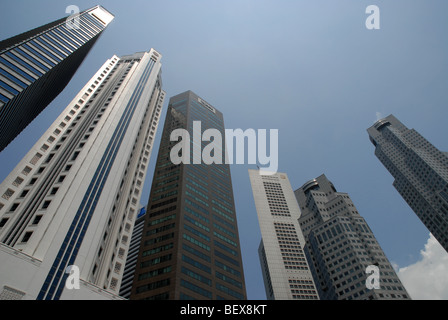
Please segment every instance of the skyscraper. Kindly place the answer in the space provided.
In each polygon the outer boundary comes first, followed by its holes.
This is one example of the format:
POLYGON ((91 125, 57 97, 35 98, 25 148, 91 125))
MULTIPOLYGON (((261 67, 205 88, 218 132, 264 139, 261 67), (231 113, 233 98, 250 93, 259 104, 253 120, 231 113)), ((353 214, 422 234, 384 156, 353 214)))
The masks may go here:
MULTIPOLYGON (((194 140, 185 142, 192 152, 188 154, 185 147, 182 156, 186 161, 174 165, 171 155, 174 146, 178 145, 178 141, 171 141, 171 134, 178 129, 184 129, 193 138, 194 128, 201 127, 200 136, 206 129, 216 129, 224 136, 224 123, 222 113, 190 90, 170 99, 164 127, 147 210, 146 219, 131 297, 136 300, 191 300, 246 299, 246 293, 237 222, 230 171, 229 165, 216 163, 205 164, 196 151, 208 143, 194 140)), ((216 144, 215 147, 224 150, 225 140, 223 145, 216 144)))
POLYGON ((448 252, 448 158, 447 153, 441 152, 415 130, 406 128, 395 116, 391 115, 386 118, 378 121, 367 130, 371 141, 375 147, 375 154, 382 163, 395 179, 393 185, 423 223, 443 247, 448 252))
POLYGON ((306 253, 312 263, 312 269, 321 298, 326 300, 367 299, 409 299, 409 295, 401 283, 393 268, 366 222, 359 214, 348 194, 337 191, 334 185, 323 175, 306 183, 295 192, 296 197, 302 213, 299 222, 307 243, 306 253), (371 265, 378 271, 377 288, 371 286, 373 280, 368 279, 371 275, 371 265))
POLYGON ((118 293, 135 220, 140 208, 140 198, 165 95, 161 87, 161 55, 153 49, 149 51, 121 57, 114 56, 105 63, 49 128, 0 186, 0 288, 21 292, 24 299, 56 299, 87 298, 100 292, 110 296, 118 293), (64 286, 68 277, 67 268, 73 265, 78 267, 82 290, 69 290, 64 286))
POLYGON ((115 17, 100 5, 88 10, 83 11, 75 20, 64 18, 0 42, 0 152, 23 130, 67 85, 101 34, 115 17))
POLYGON ((271 300, 318 300, 319 297, 309 265, 304 252, 305 241, 298 222, 300 211, 287 175, 283 173, 278 173, 271 175, 262 175, 259 170, 249 170, 249 174, 262 237, 259 249, 259 255, 267 298, 271 300))

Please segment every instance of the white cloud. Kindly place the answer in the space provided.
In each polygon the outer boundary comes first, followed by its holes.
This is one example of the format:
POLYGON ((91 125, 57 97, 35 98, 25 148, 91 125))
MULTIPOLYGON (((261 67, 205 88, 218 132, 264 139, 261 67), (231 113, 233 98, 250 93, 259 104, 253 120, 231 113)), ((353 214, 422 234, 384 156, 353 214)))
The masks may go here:
POLYGON ((380 112, 376 112, 376 119, 377 121, 382 119, 383 118, 381 113, 380 112))
POLYGON ((421 259, 415 263, 406 267, 400 268, 396 266, 398 276, 402 282, 412 299, 417 300, 448 300, 448 254, 438 242, 431 233, 430 237, 421 253, 421 259))

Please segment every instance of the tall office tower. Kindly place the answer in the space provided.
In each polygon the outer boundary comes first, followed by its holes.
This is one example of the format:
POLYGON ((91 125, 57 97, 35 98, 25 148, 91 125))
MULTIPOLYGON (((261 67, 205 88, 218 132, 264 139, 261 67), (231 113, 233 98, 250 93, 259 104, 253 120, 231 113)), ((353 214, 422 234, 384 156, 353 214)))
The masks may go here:
POLYGON ((221 143, 215 143, 215 156, 219 155, 219 150, 225 150, 223 114, 190 90, 170 98, 147 210, 146 219, 131 297, 131 300, 193 300, 246 299, 246 293, 230 170, 228 164, 219 164, 220 160, 210 164, 204 163, 201 158, 201 148, 210 144, 206 142, 201 142, 202 133, 208 129, 217 129, 223 138, 221 143), (170 135, 178 129, 183 131, 184 150, 176 149, 182 142, 171 141, 170 135), (171 158, 171 153, 182 156, 185 160, 179 164, 171 158), (199 142, 194 138, 199 133, 199 142), (189 142, 187 134, 192 138, 189 142), (187 151, 189 145, 191 152, 187 151))
POLYGON ((91 9, 84 11, 75 19, 64 18, 0 42, 0 152, 4 149, 45 108, 67 85, 101 34, 115 17, 100 5, 91 9))
POLYGON ((321 298, 326 300, 367 299, 410 299, 406 291, 366 222, 359 214, 348 194, 337 192, 334 185, 323 175, 306 183, 295 192, 296 197, 302 213, 299 222, 307 243, 306 253, 312 263, 312 270, 321 298), (375 282, 372 278, 377 276, 378 287, 374 288, 375 282), (372 266, 377 270, 376 274, 372 274, 373 269, 368 266, 372 266))
POLYGON ((129 299, 131 294, 132 287, 138 256, 145 220, 146 208, 142 208, 135 222, 132 235, 130 242, 125 267, 123 274, 119 295, 125 299, 129 299))
POLYGON ((161 88, 161 56, 155 50, 119 57, 115 56, 108 60, 79 93, 4 181, 0 186, 0 285, 21 292, 25 299, 85 299, 94 293, 107 291, 117 295, 119 289, 135 219, 140 209, 140 197, 165 94, 161 88), (67 279, 71 279, 66 271, 69 266, 77 266, 83 290, 67 290, 67 279))
POLYGON ((386 118, 378 121, 367 130, 371 141, 375 147, 375 154, 395 179, 393 185, 408 204, 447 252, 448 250, 448 153, 440 151, 413 129, 407 129, 395 116, 391 115, 386 118))
POLYGON ((319 297, 307 259, 304 252, 305 241, 298 222, 300 211, 287 175, 283 173, 278 173, 271 175, 263 175, 257 170, 249 170, 249 174, 262 237, 259 249, 259 255, 267 298, 271 300, 317 300, 319 297))

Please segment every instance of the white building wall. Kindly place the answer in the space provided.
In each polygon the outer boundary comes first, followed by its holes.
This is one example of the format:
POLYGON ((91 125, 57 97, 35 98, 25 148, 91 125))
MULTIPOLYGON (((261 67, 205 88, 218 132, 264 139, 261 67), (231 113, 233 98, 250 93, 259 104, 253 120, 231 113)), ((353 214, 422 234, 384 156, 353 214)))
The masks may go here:
MULTIPOLYGON (((0 244, 0 273, 3 277, 0 277, 0 300, 35 300, 35 289, 38 284, 40 279, 39 275, 46 272, 42 262, 17 250, 7 246, 0 244), (18 273, 22 276, 17 277, 18 273)), ((79 289, 65 290, 60 300, 123 300, 122 298, 109 291, 100 288, 80 279, 79 284, 79 289)))
POLYGON ((263 175, 257 170, 249 170, 249 174, 262 237, 262 242, 260 249, 264 246, 264 248, 268 270, 262 265, 267 297, 277 300, 284 300, 301 299, 294 295, 291 286, 291 281, 306 281, 312 288, 309 293, 310 299, 318 299, 313 278, 307 263, 305 270, 292 267, 288 268, 281 250, 280 242, 285 240, 279 238, 278 231, 275 227, 275 223, 279 224, 288 225, 294 229, 288 238, 293 241, 298 241, 300 244, 301 255, 305 256, 303 250, 305 243, 298 221, 300 215, 300 211, 288 178, 286 174, 282 173, 278 173, 271 175, 263 175), (262 181, 277 183, 281 185, 281 191, 287 204, 289 214, 283 216, 275 214, 269 204, 267 192, 262 181), (271 298, 268 288, 269 286, 267 279, 271 280, 273 294, 271 298))
MULTIPOLYGON (((83 291, 63 293, 60 299, 69 298, 91 297, 89 291, 96 292, 93 296, 103 297, 106 289, 112 292, 105 295, 111 297, 118 292, 135 219, 138 212, 141 194, 164 99, 165 93, 156 85, 161 67, 161 55, 153 50, 133 56, 143 58, 134 65, 101 117, 66 176, 62 184, 57 185, 59 190, 51 199, 51 203, 37 226, 32 225, 33 217, 21 232, 20 238, 28 231, 33 231, 32 237, 25 244, 19 241, 11 243, 12 247, 5 243, 4 247, 38 262, 38 265, 20 260, 26 270, 11 268, 15 259, 11 259, 11 254, 7 255, 8 259, 0 259, 0 268, 6 272, 0 272, 0 285, 19 281, 16 286, 21 287, 30 299, 36 298, 74 219, 116 127, 150 59, 156 60, 149 79, 145 86, 118 151, 81 244, 74 265, 79 266, 83 291), (92 277, 92 270, 98 261, 97 277, 92 277), (102 240, 107 228, 108 233, 106 240, 102 240), (111 214, 113 205, 117 206, 115 213, 111 214), (103 246, 102 253, 98 259, 100 246, 103 246), (118 195, 122 196, 117 204, 115 200, 118 195), (112 285, 111 269, 114 273, 112 285), (128 194, 132 201, 127 203, 128 194), (120 189, 121 179, 125 181, 120 189), (22 272, 28 274, 22 278, 22 272), (135 184, 138 179, 141 185, 135 184)), ((0 221, 5 217, 9 220, 0 230, 0 242, 7 238, 8 232, 17 228, 15 222, 20 216, 21 205, 14 214, 8 211, 15 202, 26 202, 19 196, 29 184, 35 172, 42 166, 48 155, 68 129, 75 131, 80 125, 70 127, 75 118, 84 110, 84 106, 95 94, 98 89, 112 71, 119 58, 115 56, 107 61, 67 107, 0 186, 0 221), (24 175, 24 167, 32 170, 24 175), (20 184, 15 183, 19 176, 21 180, 20 184), (61 132, 55 134, 55 129, 61 132), (36 154, 42 155, 36 159, 36 154)), ((54 161, 45 168, 46 172, 59 164, 54 161)))

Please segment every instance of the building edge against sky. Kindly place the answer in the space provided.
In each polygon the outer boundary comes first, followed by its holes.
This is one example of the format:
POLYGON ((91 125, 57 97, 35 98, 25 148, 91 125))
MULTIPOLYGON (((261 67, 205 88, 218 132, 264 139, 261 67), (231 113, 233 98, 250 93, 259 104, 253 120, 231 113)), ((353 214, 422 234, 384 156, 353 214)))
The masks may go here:
POLYGON ((394 116, 390 115, 378 121, 367 130, 370 140, 375 147, 375 155, 395 179, 393 185, 421 221, 433 235, 444 249, 448 252, 448 153, 440 151, 414 129, 409 129, 394 116))
POLYGON ((63 18, 0 42, 0 151, 4 150, 56 97, 67 85, 104 30, 114 20, 114 16, 104 8, 99 5, 80 13, 76 20, 68 20, 63 18))
POLYGON ((114 56, 103 65, 1 184, 0 193, 0 297, 11 297, 19 299, 121 299, 118 295, 134 224, 140 205, 140 197, 165 96, 161 79, 161 55, 153 49, 148 52, 143 52, 121 57, 114 56), (80 272, 81 290, 65 290, 66 268, 70 265, 78 266, 80 272))

